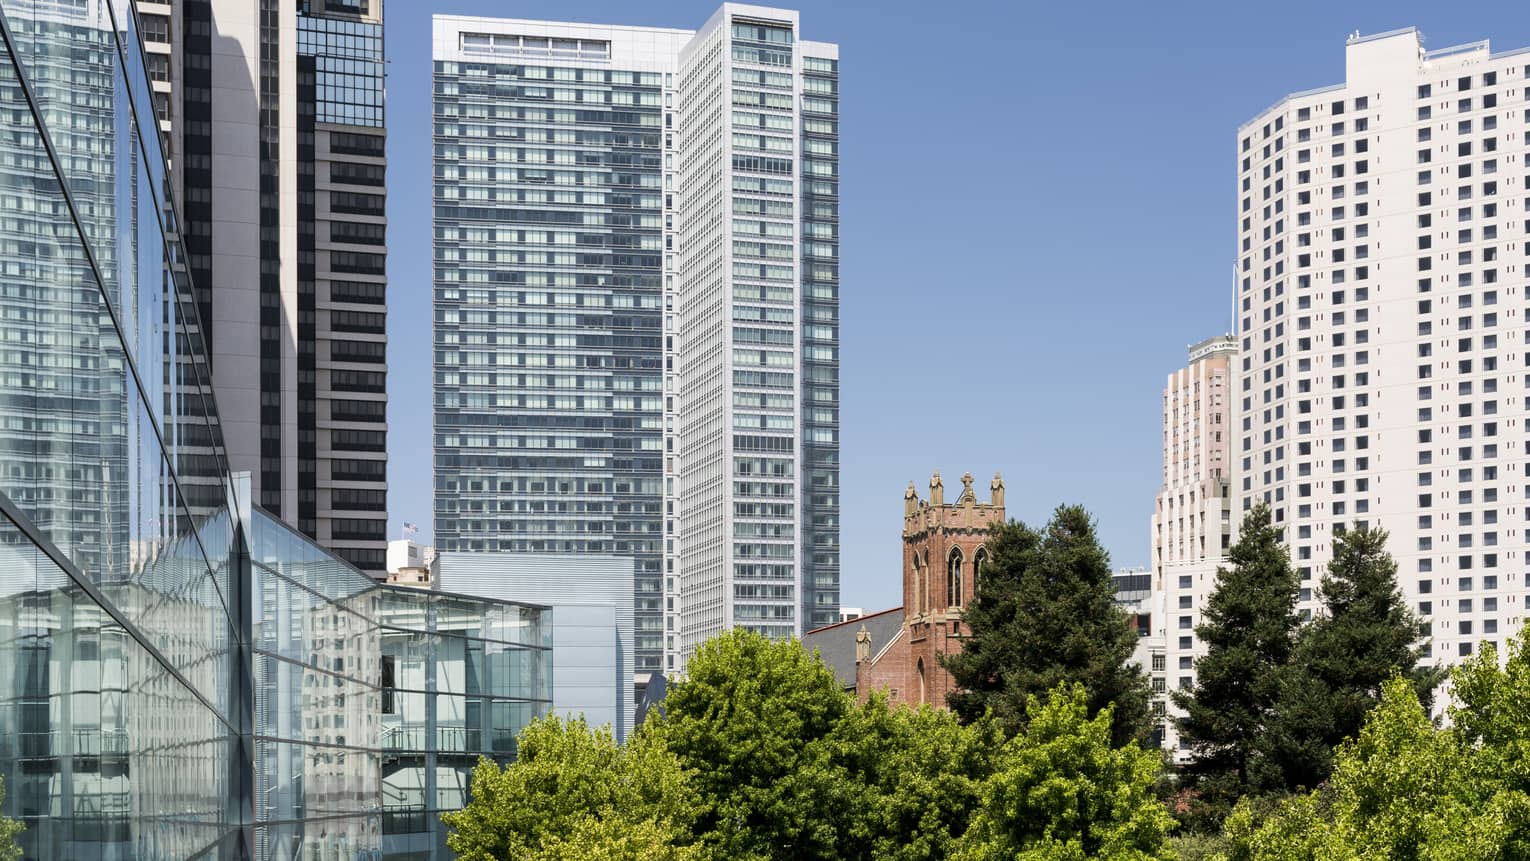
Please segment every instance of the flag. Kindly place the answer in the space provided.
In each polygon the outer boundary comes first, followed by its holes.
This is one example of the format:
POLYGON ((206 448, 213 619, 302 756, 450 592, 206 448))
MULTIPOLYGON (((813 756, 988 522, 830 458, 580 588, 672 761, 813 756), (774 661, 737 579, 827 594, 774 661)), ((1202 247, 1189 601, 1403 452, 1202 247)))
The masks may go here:
POLYGON ((404 522, 402 531, 404 535, 418 534, 418 527, 414 522, 404 522))

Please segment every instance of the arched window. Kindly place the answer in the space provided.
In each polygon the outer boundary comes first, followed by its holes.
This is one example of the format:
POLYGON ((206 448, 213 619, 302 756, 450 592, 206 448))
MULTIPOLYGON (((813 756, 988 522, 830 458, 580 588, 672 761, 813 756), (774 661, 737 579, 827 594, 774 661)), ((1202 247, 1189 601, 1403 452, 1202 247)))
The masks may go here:
POLYGON ((912 609, 916 612, 922 612, 925 608, 925 574, 921 559, 920 551, 915 550, 912 558, 914 581, 913 587, 914 591, 914 605, 912 609))
POLYGON ((925 667, 922 657, 917 661, 917 672, 919 697, 918 702, 921 703, 927 702, 925 667))
POLYGON ((962 576, 963 558, 959 548, 953 548, 948 561, 948 606, 955 607, 962 607, 962 576))
POLYGON ((974 595, 981 587, 981 578, 988 559, 986 548, 980 548, 975 552, 973 566, 973 575, 974 595))
POLYGON ((921 611, 928 611, 930 607, 930 579, 928 549, 921 552, 921 577, 919 598, 921 611))

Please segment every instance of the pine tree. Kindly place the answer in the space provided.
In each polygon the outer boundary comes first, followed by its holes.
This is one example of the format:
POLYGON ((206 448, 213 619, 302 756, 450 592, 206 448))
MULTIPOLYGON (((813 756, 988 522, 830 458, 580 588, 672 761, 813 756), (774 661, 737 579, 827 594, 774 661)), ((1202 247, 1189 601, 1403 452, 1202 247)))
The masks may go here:
POLYGON ((1108 555, 1100 545, 1092 519, 1081 506, 1061 506, 1041 533, 1015 521, 996 528, 986 545, 989 555, 980 590, 963 614, 971 632, 960 653, 941 658, 960 690, 948 696, 948 703, 963 721, 974 721, 990 709, 1008 734, 1026 726, 1028 701, 1034 696, 1043 702, 1059 684, 1083 683, 1091 718, 1114 702, 1112 737, 1115 745, 1144 738, 1148 728, 1148 682, 1140 667, 1127 663, 1137 641, 1124 613, 1115 603, 1108 555))
POLYGON ((1197 680, 1191 692, 1175 691, 1174 702, 1187 713, 1177 721, 1182 746, 1189 749, 1191 761, 1185 772, 1197 791, 1199 810, 1219 819, 1241 795, 1282 785, 1284 780, 1269 755, 1267 735, 1279 697, 1281 676, 1293 653, 1299 621, 1295 609, 1298 593, 1297 579, 1266 504, 1256 505, 1244 519, 1237 542, 1228 551, 1229 566, 1218 570, 1216 586, 1208 599, 1196 633, 1208 651, 1196 662, 1197 680))
POLYGON ((1444 670, 1420 666, 1422 625, 1404 603, 1396 582, 1396 564, 1386 549, 1387 533, 1375 527, 1348 530, 1334 540, 1332 559, 1319 587, 1324 611, 1302 631, 1299 644, 1283 680, 1279 719, 1272 735, 1289 789, 1312 788, 1326 780, 1331 772, 1334 749, 1344 740, 1357 737, 1366 715, 1380 700, 1384 682, 1397 672, 1407 679, 1427 711, 1432 703, 1433 690, 1443 678, 1444 670))

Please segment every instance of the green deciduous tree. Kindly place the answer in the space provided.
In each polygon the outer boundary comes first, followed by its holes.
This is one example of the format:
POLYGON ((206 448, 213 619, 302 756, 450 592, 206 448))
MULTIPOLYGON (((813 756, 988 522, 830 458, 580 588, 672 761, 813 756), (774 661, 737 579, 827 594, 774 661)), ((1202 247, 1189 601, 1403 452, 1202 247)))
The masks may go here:
POLYGON ((1158 755, 1130 742, 1120 747, 1112 745, 1112 716, 1108 707, 1090 719, 1087 695, 1081 685, 1056 687, 1045 702, 1031 697, 1027 730, 1009 740, 999 754, 995 774, 983 788, 981 807, 953 857, 965 861, 1083 861, 1088 858, 1133 861, 1174 857, 1164 842, 1173 822, 1152 791, 1161 764, 1158 755))
MULTIPOLYGON (((0 861, 21 861, 23 854, 17 840, 20 834, 26 829, 21 821, 5 817, 0 817, 0 861)), ((3 804, 5 796, 5 786, 0 781, 0 804, 3 804)))
POLYGON ((1172 697, 1186 715, 1177 721, 1182 743, 1192 758, 1185 772, 1198 794, 1194 807, 1203 815, 1220 820, 1236 799, 1250 791, 1267 791, 1284 785, 1284 777, 1270 755, 1268 730, 1273 723, 1282 675, 1294 650, 1299 620, 1294 609, 1298 595, 1297 579, 1266 505, 1259 504, 1244 518, 1237 541, 1229 550, 1227 567, 1221 568, 1196 632, 1208 651, 1196 662, 1196 685, 1190 692, 1176 691, 1172 697))
POLYGON ((1332 557, 1319 589, 1324 611, 1301 631, 1299 643, 1283 676, 1277 717, 1271 732, 1271 744, 1289 789, 1311 789, 1327 779, 1331 770, 1333 750, 1345 739, 1357 737, 1368 711, 1380 701, 1383 682, 1398 672, 1410 681, 1426 711, 1432 702, 1434 689, 1444 677, 1444 670, 1419 665, 1421 624, 1406 606, 1396 583, 1396 564, 1386 549, 1387 533, 1375 527, 1348 530, 1334 540, 1332 557))
POLYGON ((950 706, 963 720, 972 721, 990 712, 1009 734, 1024 728, 1030 698, 1045 699, 1058 684, 1081 683, 1085 688, 1090 716, 1113 704, 1112 739, 1118 744, 1145 737, 1148 731, 1148 681, 1140 667, 1127 663, 1137 641, 1124 613, 1115 603, 1108 556, 1098 541, 1093 521, 1081 506, 1061 506, 1040 533, 1016 521, 996 527, 986 544, 989 557, 978 593, 963 613, 971 633, 961 653, 941 659, 961 690, 948 696, 950 706))
POLYGON ((447 844, 464 861, 571 861, 592 857, 653 861, 692 861, 703 857, 690 829, 701 809, 700 799, 690 776, 658 740, 640 733, 624 747, 618 747, 608 729, 591 730, 582 719, 568 720, 550 717, 531 723, 520 735, 517 761, 502 769, 484 758, 473 772, 469 806, 442 817, 451 830, 447 844))
POLYGON ((737 630, 703 644, 688 665, 688 678, 671 686, 663 706, 620 748, 606 731, 592 731, 580 720, 542 719, 521 733, 518 761, 504 768, 482 761, 474 773, 470 806, 446 817, 450 846, 466 861, 568 861, 597 858, 621 861, 798 861, 939 861, 950 858, 1160 858, 1167 815, 1151 794, 1159 758, 1132 741, 1117 749, 1111 743, 1113 716, 1108 706, 1092 716, 1081 685, 1030 700, 1027 731, 1007 739, 995 721, 986 718, 967 723, 931 707, 895 708, 879 695, 859 704, 841 690, 832 673, 795 641, 778 642, 737 630))
POLYGON ((1449 727, 1435 727, 1418 697, 1415 682, 1398 674, 1384 684, 1380 704, 1368 714, 1358 737, 1339 747, 1330 782, 1319 791, 1293 799, 1257 828, 1238 814, 1229 818, 1230 861, 1322 861, 1357 858, 1428 859, 1514 859, 1530 857, 1530 649, 1523 637, 1512 644, 1507 664, 1500 668, 1496 652, 1490 647, 1451 674, 1459 702, 1451 707, 1449 727))
POLYGON ((706 803, 698 826, 724 858, 798 859, 835 858, 835 846, 848 835, 857 791, 844 764, 836 758, 834 745, 825 742, 853 706, 831 671, 794 641, 774 642, 761 635, 740 629, 718 635, 700 647, 687 664, 687 678, 672 687, 664 700, 664 715, 652 729, 694 775, 706 803))
POLYGON ((927 707, 892 708, 882 696, 874 696, 850 712, 834 735, 842 759, 860 786, 851 843, 841 846, 840 857, 870 861, 936 861, 947 858, 981 801, 984 782, 992 775, 995 755, 1004 741, 994 721, 982 720, 963 726, 952 713, 927 707))

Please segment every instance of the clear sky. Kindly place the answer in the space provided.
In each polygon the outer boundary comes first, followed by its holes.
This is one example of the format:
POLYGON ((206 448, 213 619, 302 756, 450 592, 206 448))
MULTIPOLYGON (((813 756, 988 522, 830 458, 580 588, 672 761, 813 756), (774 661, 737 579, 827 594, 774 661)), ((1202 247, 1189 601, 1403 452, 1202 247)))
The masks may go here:
MULTIPOLYGON (((1036 523, 1061 502, 1079 502, 1094 513, 1115 566, 1145 566, 1150 559, 1150 514, 1160 479, 1160 404, 1166 375, 1184 362, 1186 345, 1230 330, 1237 126, 1286 94, 1343 80, 1345 36, 1417 25, 1431 49, 1490 38, 1496 51, 1530 45, 1530 5, 1518 0, 1477 3, 1404 2, 1003 3, 804 0, 799 4, 803 37, 841 44, 842 132, 842 602, 874 610, 899 604, 902 495, 911 479, 925 496, 931 471, 940 468, 950 499, 963 471, 973 472, 981 499, 996 468, 1004 473, 1010 516, 1036 523)), ((639 3, 615 0, 386 0, 389 152, 390 536, 407 520, 431 534, 430 318, 430 14, 447 13, 694 28, 718 5, 708 0, 639 3)))

